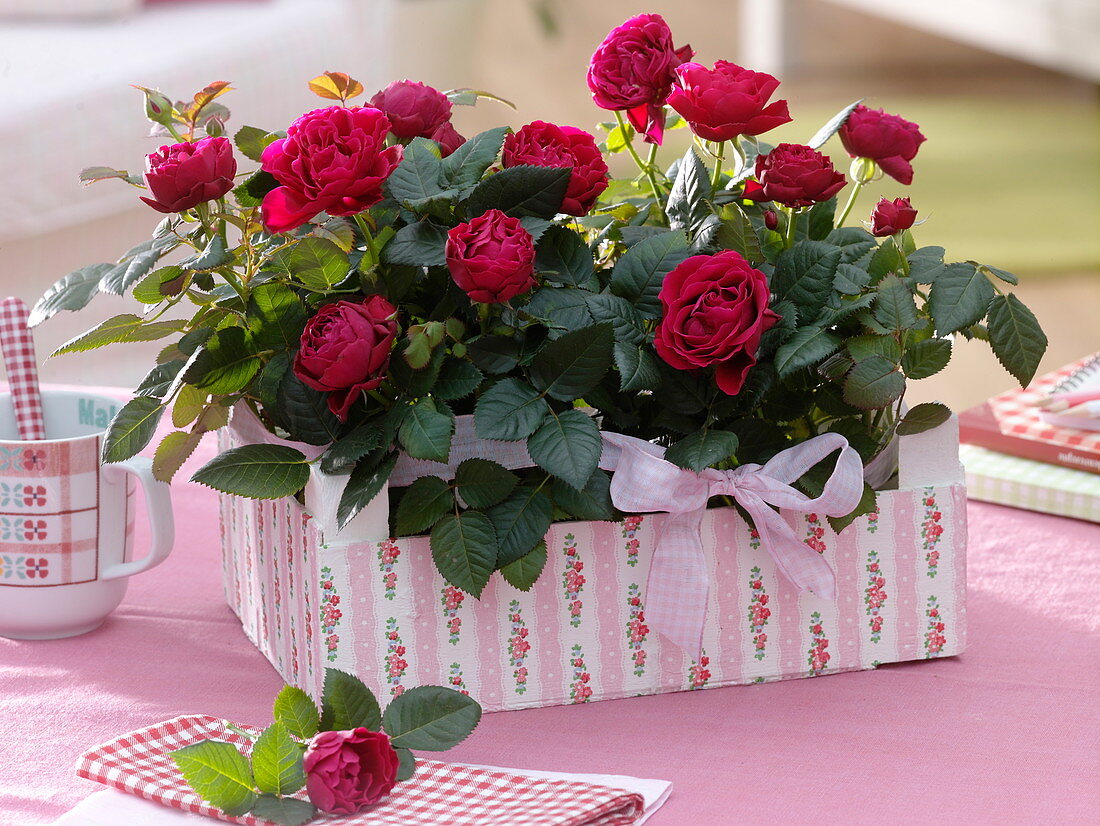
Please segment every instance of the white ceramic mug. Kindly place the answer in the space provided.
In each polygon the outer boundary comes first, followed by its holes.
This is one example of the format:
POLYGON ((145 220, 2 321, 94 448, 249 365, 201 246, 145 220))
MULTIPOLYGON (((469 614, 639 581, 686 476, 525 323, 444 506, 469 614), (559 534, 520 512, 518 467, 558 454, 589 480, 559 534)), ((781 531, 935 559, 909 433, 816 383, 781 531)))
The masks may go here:
POLYGON ((47 439, 20 442, 9 393, 0 393, 0 636, 18 639, 55 639, 82 634, 97 628, 124 598, 128 577, 153 568, 167 558, 174 542, 174 526, 168 485, 154 480, 150 460, 138 457, 116 464, 102 464, 100 457, 105 429, 120 405, 115 399, 78 391, 43 390, 42 397, 47 439), (136 482, 143 486, 153 545, 144 557, 134 560, 136 482))

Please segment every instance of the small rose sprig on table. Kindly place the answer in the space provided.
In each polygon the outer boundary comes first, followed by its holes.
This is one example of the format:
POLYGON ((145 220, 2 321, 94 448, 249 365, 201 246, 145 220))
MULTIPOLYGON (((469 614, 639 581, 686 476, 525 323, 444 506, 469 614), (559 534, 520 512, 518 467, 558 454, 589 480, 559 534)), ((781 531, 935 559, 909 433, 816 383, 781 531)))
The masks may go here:
POLYGON ((444 751, 463 741, 476 727, 482 714, 480 705, 463 693, 441 686, 422 686, 405 691, 382 710, 373 693, 356 677, 335 669, 327 669, 320 711, 305 692, 287 684, 274 701, 274 722, 257 736, 226 722, 227 730, 254 740, 248 757, 230 743, 212 740, 202 741, 172 752, 172 758, 188 783, 204 800, 232 817, 250 813, 285 826, 299 826, 321 812, 348 816, 383 801, 397 783, 412 777, 416 767, 412 750, 444 751), (306 797, 297 794, 305 787, 306 797))

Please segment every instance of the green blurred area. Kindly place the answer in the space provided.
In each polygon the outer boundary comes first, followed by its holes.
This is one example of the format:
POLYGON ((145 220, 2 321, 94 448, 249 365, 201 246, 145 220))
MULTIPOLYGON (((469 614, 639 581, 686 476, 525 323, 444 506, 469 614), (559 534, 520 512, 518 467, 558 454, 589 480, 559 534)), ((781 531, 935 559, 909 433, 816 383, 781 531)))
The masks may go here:
MULTIPOLYGON (((937 97, 905 95, 865 102, 918 123, 926 139, 914 161, 914 183, 907 188, 887 176, 863 189, 848 224, 867 219, 877 198, 910 196, 924 223, 913 230, 917 243, 945 246, 949 260, 975 259, 1027 275, 1100 271, 1100 105, 1086 100, 995 97, 937 97)), ((841 106, 801 105, 792 97, 789 108, 795 121, 762 137, 771 142, 804 142, 841 106)), ((840 170, 847 171, 849 160, 838 138, 833 138, 823 148, 840 170)), ((841 205, 850 190, 840 192, 841 205)))

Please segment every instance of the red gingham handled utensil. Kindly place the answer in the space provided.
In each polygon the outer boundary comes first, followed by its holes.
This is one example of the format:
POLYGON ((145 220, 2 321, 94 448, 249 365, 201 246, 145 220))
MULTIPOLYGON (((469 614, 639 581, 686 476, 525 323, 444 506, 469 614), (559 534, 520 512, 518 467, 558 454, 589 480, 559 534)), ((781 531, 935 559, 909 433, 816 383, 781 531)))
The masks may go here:
POLYGON ((23 301, 16 297, 9 297, 0 302, 0 347, 9 384, 20 440, 43 440, 46 436, 32 332, 28 326, 29 309, 23 301))

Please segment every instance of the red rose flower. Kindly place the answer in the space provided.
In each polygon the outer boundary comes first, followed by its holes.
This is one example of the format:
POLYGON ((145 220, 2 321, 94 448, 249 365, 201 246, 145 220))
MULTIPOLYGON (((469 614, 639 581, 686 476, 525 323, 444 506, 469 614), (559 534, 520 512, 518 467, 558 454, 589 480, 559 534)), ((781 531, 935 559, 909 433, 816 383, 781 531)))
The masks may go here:
POLYGON ((889 175, 901 183, 908 185, 912 183, 913 171, 911 162, 925 138, 921 133, 917 124, 908 121, 901 117, 859 105, 851 113, 839 133, 842 142, 850 157, 863 157, 872 159, 889 175))
POLYGON ((398 138, 430 137, 432 133, 451 118, 452 103, 444 94, 425 84, 408 80, 394 81, 371 98, 370 105, 384 113, 390 122, 390 131, 398 138))
POLYGON ((912 208, 909 197, 890 200, 883 198, 876 204, 871 216, 871 233, 877 237, 885 237, 894 235, 913 226, 917 215, 917 210, 912 208))
POLYGON ((455 283, 466 292, 472 301, 484 303, 501 303, 535 287, 534 266, 535 250, 532 237, 516 218, 509 217, 499 210, 492 209, 468 222, 460 224, 449 231, 445 249, 447 264, 455 283))
POLYGON ((262 169, 270 173, 281 185, 267 194, 261 204, 264 223, 271 232, 285 232, 302 225, 322 211, 339 216, 359 213, 381 200, 383 183, 401 160, 401 146, 385 148, 385 139, 391 122, 376 108, 333 106, 312 111, 298 118, 288 129, 286 138, 273 141, 262 153, 262 169))
POLYGON ((750 70, 720 59, 712 70, 698 63, 685 63, 676 69, 676 79, 667 103, 686 120, 694 133, 709 141, 725 141, 740 135, 755 136, 791 121, 786 100, 779 100, 769 104, 768 100, 779 85, 779 81, 771 75, 750 70))
POLYGON ((364 391, 378 387, 386 376, 392 347, 398 330, 394 305, 381 296, 374 295, 361 302, 339 301, 324 306, 308 322, 301 336, 301 345, 293 364, 294 373, 305 384, 317 390, 329 393, 328 407, 342 421, 346 421, 349 409, 364 391))
POLYGON ((386 734, 359 727, 351 730, 323 732, 315 736, 304 753, 303 766, 307 779, 307 790, 310 801, 323 811, 336 814, 352 814, 381 801, 394 788, 400 759, 386 734))
POLYGON ((182 212, 201 203, 223 197, 234 185, 233 180, 237 167, 230 142, 224 137, 207 137, 193 143, 179 143, 160 147, 158 151, 146 156, 145 183, 152 197, 141 197, 142 201, 162 213, 182 212))
POLYGON ((440 146, 442 157, 447 157, 452 153, 460 146, 466 142, 466 138, 457 132, 449 120, 435 128, 428 137, 440 146))
POLYGON ((601 108, 611 111, 626 111, 630 123, 640 132, 644 133, 647 142, 660 144, 663 136, 664 114, 662 110, 671 89, 675 68, 695 54, 689 45, 675 50, 671 31, 662 17, 656 14, 641 14, 612 29, 593 54, 587 74, 587 81, 595 102, 601 108))
POLYGON ((766 275, 753 267, 736 251, 725 251, 713 256, 698 255, 686 259, 665 277, 659 296, 664 312, 655 335, 654 348, 663 360, 676 369, 689 371, 714 366, 718 386, 726 394, 735 395, 740 391, 749 370, 755 363, 762 334, 781 318, 768 308, 770 293, 766 275))
POLYGON ((543 167, 572 168, 572 173, 560 212, 578 217, 586 215, 592 208, 599 196, 608 187, 608 167, 592 135, 580 129, 568 126, 560 127, 540 120, 523 126, 519 131, 507 136, 503 145, 503 167, 509 167, 524 164, 543 167))
POLYGON ((757 157, 755 169, 758 185, 746 185, 745 196, 755 201, 775 201, 788 207, 804 207, 829 199, 847 184, 845 177, 835 169, 828 157, 805 145, 780 143, 770 153, 757 157))

